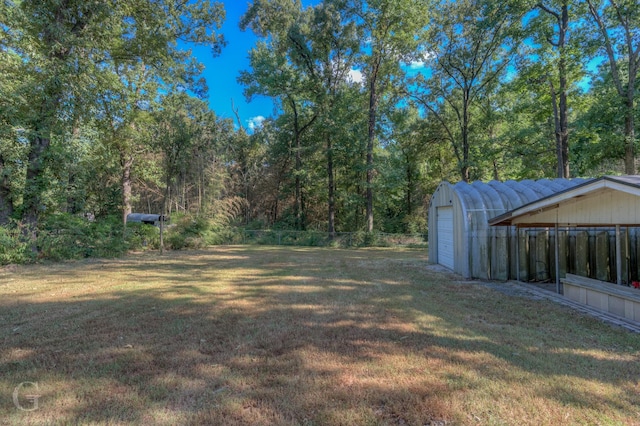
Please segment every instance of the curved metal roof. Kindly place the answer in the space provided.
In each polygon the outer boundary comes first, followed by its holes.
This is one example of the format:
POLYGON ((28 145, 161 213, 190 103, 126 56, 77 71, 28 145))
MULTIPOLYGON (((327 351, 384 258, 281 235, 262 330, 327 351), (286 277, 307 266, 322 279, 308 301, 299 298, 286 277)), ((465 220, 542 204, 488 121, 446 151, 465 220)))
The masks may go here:
POLYGON ((612 226, 616 224, 627 226, 637 226, 639 219, 638 208, 640 201, 640 176, 605 176, 600 178, 584 181, 580 184, 558 190, 547 196, 514 208, 509 211, 491 219, 489 223, 493 226, 507 226, 515 224, 533 226, 549 226, 560 223, 564 226, 612 226), (613 197, 605 197, 605 193, 620 192, 633 198, 625 200, 624 196, 613 197), (590 212, 585 216, 584 211, 590 212))
POLYGON ((515 181, 511 180, 506 182, 492 181, 487 183, 478 181, 472 183, 460 182, 452 185, 453 191, 457 193, 463 206, 466 211, 486 212, 487 220, 508 211, 570 189, 587 182, 592 179, 573 178, 575 179, 548 179, 515 181))

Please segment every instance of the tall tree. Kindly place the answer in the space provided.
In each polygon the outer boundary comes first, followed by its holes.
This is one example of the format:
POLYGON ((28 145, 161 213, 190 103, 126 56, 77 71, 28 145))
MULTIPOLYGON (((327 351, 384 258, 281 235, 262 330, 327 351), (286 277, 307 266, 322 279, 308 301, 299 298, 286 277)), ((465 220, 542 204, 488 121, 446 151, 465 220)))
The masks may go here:
POLYGON ((302 33, 308 24, 308 15, 302 12, 300 0, 257 0, 251 5, 241 21, 241 29, 251 28, 255 34, 264 38, 250 53, 252 72, 243 71, 238 80, 247 87, 245 91, 248 98, 257 95, 269 96, 276 100, 290 119, 292 131, 293 153, 295 157, 295 197, 294 212, 297 229, 305 229, 303 150, 303 136, 315 122, 318 116, 308 95, 311 75, 306 64, 291 60, 293 52, 300 47, 302 33))
POLYGON ((624 109, 625 124, 624 131, 624 151, 625 173, 632 175, 636 173, 635 156, 635 123, 634 114, 635 108, 636 82, 640 65, 640 4, 634 0, 587 0, 590 14, 597 28, 599 41, 606 54, 611 73, 612 80, 624 109))
POLYGON ((178 49, 177 41, 210 45, 216 52, 224 42, 215 31, 221 23, 225 13, 221 5, 209 1, 190 3, 174 0, 88 1, 82 0, 2 1, 0 20, 2 31, 0 55, 20 58, 11 78, 29 85, 22 88, 23 100, 14 110, 26 131, 29 148, 26 160, 27 167, 22 218, 35 230, 41 208, 46 154, 50 146, 53 135, 62 135, 64 128, 72 125, 74 117, 95 112, 96 99, 104 90, 114 84, 113 75, 119 70, 146 64, 154 71, 155 81, 166 90, 172 85, 199 90, 197 76, 202 67, 190 58, 189 52, 178 49))
POLYGON ((568 0, 562 0, 556 9, 542 1, 537 4, 537 8, 553 18, 556 29, 557 38, 547 37, 547 42, 558 50, 558 62, 557 67, 558 83, 557 87, 550 75, 547 78, 553 111, 556 145, 557 167, 557 177, 562 178, 569 178, 570 173, 569 164, 569 142, 568 119, 567 90, 567 40, 569 29, 569 4, 568 0))
POLYGON ((104 46, 110 27, 100 28, 99 22, 109 22, 109 5, 100 2, 68 1, 64 2, 44 1, 3 2, 0 25, 3 29, 3 47, 0 51, 4 60, 7 56, 21 59, 13 69, 13 77, 21 86, 17 90, 21 95, 14 107, 12 121, 23 128, 28 147, 26 158, 26 180, 22 206, 22 218, 35 235, 35 229, 42 204, 42 194, 47 183, 43 181, 46 153, 51 143, 52 134, 61 134, 77 110, 77 100, 83 96, 81 83, 88 71, 93 68, 94 52, 104 46))
POLYGON ((106 144, 117 154, 120 170, 121 209, 123 224, 126 224, 127 217, 132 212, 134 169, 136 159, 146 150, 150 148, 150 135, 151 127, 150 106, 154 104, 154 97, 159 87, 153 80, 153 75, 144 64, 140 63, 116 66, 107 87, 96 98, 96 107, 100 112, 98 122, 102 129, 103 135, 102 143, 106 144))
POLYGON ((385 148, 389 156, 390 169, 386 172, 390 175, 384 177, 386 186, 397 193, 396 200, 387 200, 395 205, 397 217, 400 221, 395 227, 394 232, 408 232, 415 233, 424 231, 426 224, 426 212, 424 208, 424 194, 422 185, 424 176, 425 166, 431 160, 432 150, 430 136, 426 121, 421 119, 418 109, 414 107, 407 107, 395 110, 391 118, 393 125, 393 133, 390 140, 385 148))
POLYGON ((483 93, 494 90, 514 56, 519 43, 519 23, 523 13, 516 4, 487 0, 480 1, 462 0, 438 3, 429 30, 430 53, 428 63, 431 74, 427 79, 422 73, 416 79, 416 90, 413 97, 441 123, 458 161, 461 180, 468 182, 471 177, 471 145, 472 107, 483 93))
POLYGON ((335 143, 340 140, 339 128, 346 125, 344 121, 345 115, 341 109, 345 93, 349 88, 347 83, 358 52, 359 44, 355 25, 351 22, 343 22, 339 2, 326 1, 305 12, 306 18, 306 25, 298 25, 292 28, 289 36, 293 41, 292 60, 309 74, 309 88, 308 97, 313 103, 321 125, 321 138, 324 142, 327 181, 327 228, 330 235, 335 235, 336 206, 335 191, 334 148, 335 143))
POLYGON ((401 61, 409 62, 420 54, 421 33, 427 25, 428 2, 424 0, 349 0, 347 13, 354 18, 359 27, 364 44, 361 47, 363 72, 365 76, 368 95, 368 124, 366 154, 366 229, 371 233, 374 228, 373 208, 374 152, 379 116, 379 104, 381 99, 388 95, 393 83, 402 77, 401 61))
MULTIPOLYGON (((569 94, 576 96, 577 83, 584 77, 584 59, 587 55, 587 46, 583 41, 583 33, 579 29, 578 20, 586 11, 582 3, 570 0, 544 0, 536 3, 527 22, 526 32, 530 38, 525 45, 524 54, 518 61, 518 74, 512 79, 520 83, 520 89, 525 93, 535 93, 536 97, 548 103, 548 107, 542 103, 539 107, 551 117, 553 129, 551 131, 556 160, 556 177, 568 178, 570 174, 570 112, 576 108, 569 108, 569 94)), ((530 104, 530 108, 537 108, 530 104)))

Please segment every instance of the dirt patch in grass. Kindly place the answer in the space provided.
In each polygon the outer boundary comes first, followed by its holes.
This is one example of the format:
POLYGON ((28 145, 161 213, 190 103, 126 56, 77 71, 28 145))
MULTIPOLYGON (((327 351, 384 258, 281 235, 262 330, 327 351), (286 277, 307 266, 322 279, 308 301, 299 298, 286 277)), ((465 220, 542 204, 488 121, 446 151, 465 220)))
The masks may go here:
POLYGON ((203 251, 171 253, 163 257, 147 253, 116 260, 22 267, 0 271, 0 424, 190 424, 293 425, 584 424, 638 424, 640 417, 640 337, 551 303, 502 292, 471 282, 453 283, 447 274, 427 269, 424 251, 377 249, 350 250, 258 247, 221 247, 203 251))

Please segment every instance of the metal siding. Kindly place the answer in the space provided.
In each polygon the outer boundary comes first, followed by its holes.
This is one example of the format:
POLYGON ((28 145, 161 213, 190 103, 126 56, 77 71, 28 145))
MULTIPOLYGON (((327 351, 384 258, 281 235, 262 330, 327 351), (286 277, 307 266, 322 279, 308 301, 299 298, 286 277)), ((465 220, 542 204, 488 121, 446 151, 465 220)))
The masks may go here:
POLYGON ((437 188, 431 197, 428 213, 429 243, 428 249, 429 253, 429 262, 433 264, 438 264, 438 247, 437 243, 438 239, 437 224, 437 208, 443 206, 451 206, 450 197, 451 199, 451 193, 450 184, 447 182, 442 182, 437 188))
POLYGON ((560 204, 559 208, 546 210, 540 213, 535 213, 535 216, 529 215, 523 216, 514 220, 513 224, 530 222, 533 216, 536 223, 553 223, 577 225, 598 225, 621 224, 625 225, 640 224, 640 198, 634 195, 616 191, 593 194, 574 200, 568 200, 560 204))
POLYGON ((454 268, 454 238, 453 215, 453 207, 446 206, 444 207, 438 207, 436 211, 437 217, 437 232, 438 236, 437 245, 437 260, 438 264, 445 266, 453 270, 454 268))
MULTIPOLYGON (((491 227, 487 226, 485 231, 488 242, 489 260, 487 267, 487 278, 492 279, 507 280, 508 276, 509 262, 507 234, 507 228, 503 227, 491 227)), ((487 211, 487 220, 484 222, 488 224, 488 219, 494 216, 494 214, 500 214, 508 210, 500 193, 493 185, 485 184, 481 184, 476 186, 483 197, 487 211)))
MULTIPOLYGON (((516 268, 515 242, 516 233, 504 228, 488 226, 488 219, 535 201, 547 195, 571 188, 587 181, 583 179, 545 179, 539 181, 475 182, 471 184, 461 182, 454 184, 442 182, 432 196, 429 211, 429 258, 432 263, 442 263, 439 249, 445 249, 444 256, 448 256, 448 245, 452 243, 453 257, 453 270, 467 278, 483 278, 492 277, 502 279, 516 278, 512 275, 516 268), (451 230, 438 229, 438 208, 449 207, 452 215, 451 230), (445 241, 439 240, 444 236, 445 241)), ((444 262, 451 265, 449 260, 444 262)))

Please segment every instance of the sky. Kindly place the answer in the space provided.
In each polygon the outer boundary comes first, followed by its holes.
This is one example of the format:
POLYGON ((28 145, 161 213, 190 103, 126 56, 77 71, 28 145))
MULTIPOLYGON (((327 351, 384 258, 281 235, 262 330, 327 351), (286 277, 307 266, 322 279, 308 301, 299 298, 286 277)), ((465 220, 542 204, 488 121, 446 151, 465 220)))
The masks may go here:
MULTIPOLYGON (((244 32, 239 29, 239 21, 251 2, 244 0, 222 0, 226 11, 226 18, 221 31, 227 42, 220 56, 212 57, 210 49, 203 47, 193 48, 193 53, 205 67, 203 74, 209 89, 209 103, 211 108, 219 117, 230 118, 237 123, 234 109, 237 111, 243 126, 250 131, 265 118, 273 115, 273 104, 271 100, 265 97, 255 97, 248 103, 243 93, 244 87, 237 82, 237 78, 242 70, 250 70, 248 55, 249 51, 255 44, 257 39, 250 29, 244 32)), ((319 0, 303 0, 304 7, 317 3, 319 0)))
MULTIPOLYGON (((252 1, 246 0, 217 0, 224 4, 226 15, 226 19, 220 31, 224 36, 227 42, 220 56, 212 57, 210 49, 203 47, 193 47, 193 53, 200 62, 206 66, 202 76, 206 79, 209 90, 209 104, 211 108, 220 117, 233 119, 237 125, 237 121, 234 109, 238 114, 242 125, 250 132, 266 118, 274 115, 274 104, 270 99, 262 96, 256 96, 249 102, 245 99, 243 86, 236 81, 242 70, 251 70, 248 57, 249 52, 258 40, 251 30, 241 31, 239 27, 240 18, 247 10, 252 1)), ((404 65, 410 74, 419 72, 424 66, 424 62, 413 62, 404 65)), ((355 69, 350 72, 350 79, 355 82, 361 82, 363 77, 361 72, 355 69)), ((303 7, 307 7, 317 4, 322 0, 302 0, 303 7)))

